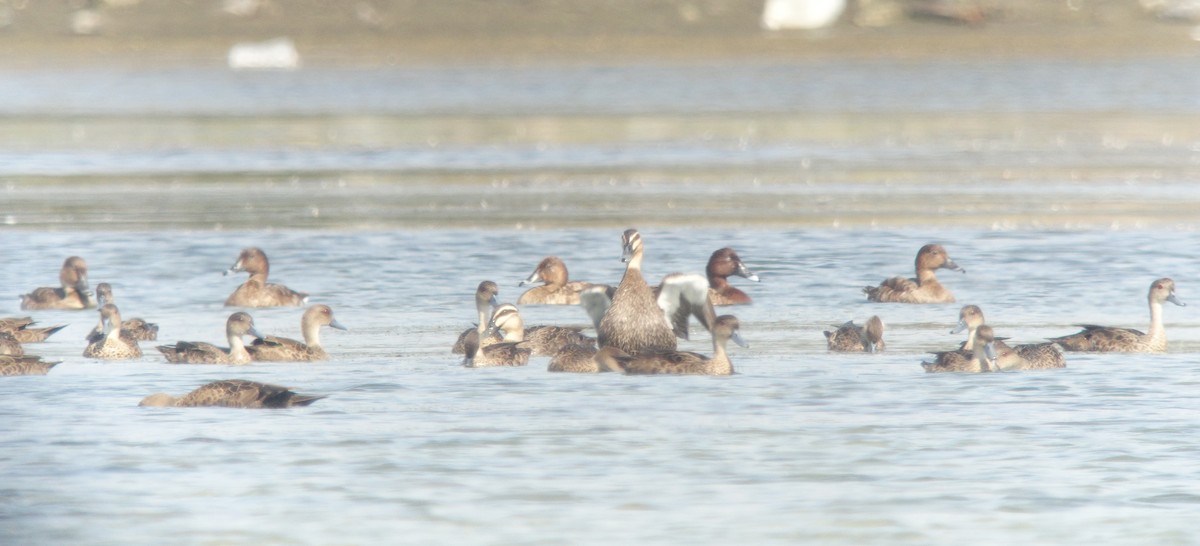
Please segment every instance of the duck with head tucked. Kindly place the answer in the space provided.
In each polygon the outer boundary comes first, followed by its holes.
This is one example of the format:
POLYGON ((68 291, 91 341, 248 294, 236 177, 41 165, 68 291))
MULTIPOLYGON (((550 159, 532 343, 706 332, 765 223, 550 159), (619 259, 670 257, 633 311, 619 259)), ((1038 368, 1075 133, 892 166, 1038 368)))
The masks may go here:
POLYGON ((157 393, 146 397, 138 405, 146 407, 219 407, 242 408, 284 408, 309 405, 326 396, 303 395, 293 392, 289 388, 246 380, 231 379, 212 382, 204 385, 181 397, 176 398, 163 393, 157 393))
POLYGON ((65 260, 60 271, 60 288, 46 287, 37 288, 30 293, 21 296, 21 310, 43 310, 47 309, 78 310, 96 306, 90 298, 87 274, 88 268, 83 258, 76 256, 71 256, 65 260))
POLYGON ((182 364, 247 364, 252 361, 242 339, 246 334, 258 338, 262 337, 255 328, 252 317, 244 312, 237 312, 230 315, 226 324, 226 335, 229 347, 223 348, 209 343, 181 341, 173 345, 164 345, 156 347, 166 358, 168 362, 182 364))
POLYGON ((50 336, 66 327, 66 325, 58 325, 47 327, 32 328, 37 323, 30 317, 8 317, 6 318, 0 318, 0 332, 4 332, 9 334, 19 342, 24 343, 30 343, 43 342, 50 336))
POLYGON ((330 307, 321 303, 309 307, 303 314, 301 320, 301 329, 304 343, 293 339, 270 336, 255 339, 247 349, 252 360, 257 361, 284 362, 315 361, 325 360, 329 357, 320 344, 319 333, 322 326, 343 330, 348 330, 336 320, 330 307))
POLYGON ((1164 301, 1180 306, 1186 306, 1175 294, 1175 282, 1169 278, 1161 278, 1154 281, 1149 287, 1148 300, 1150 311, 1150 324, 1148 334, 1134 329, 1088 325, 1081 325, 1085 330, 1075 334, 1051 339, 1068 351, 1093 352, 1165 352, 1167 348, 1167 339, 1162 317, 1164 301))
POLYGON ((502 304, 493 312, 490 326, 503 333, 503 342, 520 342, 522 348, 528 348, 534 356, 554 355, 564 347, 572 345, 594 345, 596 340, 581 333, 581 328, 546 325, 526 327, 517 307, 511 304, 502 304))
POLYGON ((878 287, 864 287, 863 291, 870 301, 925 304, 930 303, 954 303, 955 299, 952 293, 940 284, 935 274, 936 269, 945 268, 954 271, 965 271, 951 260, 944 248, 937 244, 927 244, 920 249, 915 260, 916 278, 893 277, 884 281, 878 287))
POLYGON ((122 320, 118 309, 113 303, 108 303, 100 307, 99 311, 101 319, 102 335, 90 342, 83 352, 83 356, 93 358, 107 360, 123 360, 139 358, 143 355, 136 338, 122 329, 122 320))
POLYGON ((733 249, 726 247, 712 253, 706 267, 706 274, 709 282, 710 290, 709 295, 714 306, 748 304, 752 303, 752 299, 741 290, 728 283, 728 278, 733 275, 740 276, 755 282, 759 282, 759 277, 750 271, 733 249))
POLYGON ((250 247, 243 250, 234 264, 224 273, 227 275, 244 271, 250 274, 249 279, 235 290, 225 302, 224 306, 257 307, 301 306, 307 302, 308 294, 295 291, 283 285, 268 283, 269 263, 265 254, 260 248, 250 247))
POLYGON ((478 319, 475 327, 464 330, 460 335, 452 348, 452 354, 466 354, 466 349, 468 338, 473 336, 476 347, 480 347, 501 341, 501 337, 497 333, 488 334, 489 329, 488 325, 494 308, 500 305, 498 299, 498 285, 494 282, 485 280, 479 284, 475 293, 475 302, 478 319))
POLYGON ((836 352, 862 352, 875 353, 884 351, 886 344, 883 340, 884 323, 877 315, 869 318, 864 326, 857 325, 851 320, 841 325, 834 331, 824 331, 828 346, 828 350, 836 352))
POLYGON ((724 315, 717 318, 711 330, 713 341, 713 353, 710 358, 698 353, 675 351, 656 351, 646 352, 636 355, 629 355, 615 346, 606 346, 601 348, 595 357, 599 365, 610 371, 634 375, 732 375, 734 370, 726 349, 727 342, 731 340, 743 347, 749 346, 740 336, 738 319, 731 315, 724 315))
POLYGON ((559 305, 575 305, 580 303, 580 292, 593 284, 580 281, 570 281, 565 263, 558 256, 548 256, 541 261, 530 276, 520 282, 518 286, 523 286, 540 282, 542 285, 529 289, 516 300, 518 305, 538 304, 559 305))
POLYGON ((60 361, 44 361, 41 356, 25 355, 18 356, 4 355, 0 357, 0 376, 46 375, 53 367, 60 363, 60 361))
POLYGON ((628 229, 622 235, 623 259, 627 263, 625 272, 599 325, 598 338, 600 347, 612 345, 631 355, 655 351, 675 351, 676 337, 687 339, 689 317, 695 316, 706 330, 710 330, 716 316, 709 294, 708 280, 702 276, 674 273, 664 277, 657 294, 646 282, 641 271, 644 252, 642 237, 636 229, 628 229))
MULTIPOLYGON (((132 318, 123 321, 120 326, 123 335, 127 334, 138 341, 156 341, 159 328, 157 324, 150 323, 140 318, 132 318)), ((96 287, 96 297, 100 306, 110 303, 115 303, 109 283, 99 283, 96 287)), ((95 342, 104 336, 102 320, 87 336, 88 342, 95 342)))

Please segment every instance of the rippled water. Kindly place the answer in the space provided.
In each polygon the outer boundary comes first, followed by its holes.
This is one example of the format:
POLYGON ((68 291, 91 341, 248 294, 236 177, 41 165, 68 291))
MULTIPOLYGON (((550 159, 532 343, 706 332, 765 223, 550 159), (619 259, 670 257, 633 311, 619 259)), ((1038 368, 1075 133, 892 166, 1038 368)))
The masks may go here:
MULTIPOLYGON (((1196 72, 1170 60, 1077 66, 1070 63, 884 66, 877 63, 767 67, 595 67, 505 71, 473 68, 384 73, 209 74, 208 92, 183 93, 193 73, 35 72, 16 75, 27 87, 1 86, 0 175, 8 266, 0 269, 0 315, 18 314, 16 295, 52 282, 65 255, 87 257, 92 283, 111 282, 123 313, 160 323, 162 340, 220 340, 227 311, 221 303, 243 278, 221 277, 243 246, 260 245, 272 259, 272 277, 330 305, 349 330, 322 333, 331 362, 173 367, 155 353, 133 362, 101 363, 79 357, 96 312, 38 311, 41 323, 71 326, 30 351, 65 361, 47 376, 0 380, 0 542, 197 543, 864 543, 1193 543, 1199 443, 1192 439, 1200 346, 1195 245, 1197 187, 1196 72), (757 303, 735 309, 751 347, 731 349, 737 376, 720 378, 548 374, 542 357, 526 368, 467 370, 448 352, 455 335, 474 320, 471 296, 480 279, 496 280, 507 302, 543 255, 559 254, 577 279, 614 282, 621 276, 619 234, 633 224, 646 238, 648 276, 701 269, 712 250, 733 245, 763 282, 736 281, 757 303), (917 364, 930 351, 953 347, 958 305, 905 306, 867 303, 859 288, 909 271, 918 246, 941 241, 967 273, 941 275, 962 303, 980 304, 998 333, 1022 343, 1073 332, 1080 321, 1146 328, 1146 289, 1155 277, 1172 276, 1187 307, 1167 306, 1167 355, 1070 355, 1066 370, 986 375, 927 375, 917 364), (135 406, 149 392, 184 393, 210 380, 234 377, 273 382, 329 398, 295 410, 148 409, 135 406), (828 355, 821 330, 873 314, 887 322, 887 354, 828 355), (1071 96, 1052 102, 1034 79, 1071 96)), ((297 309, 252 310, 262 332, 298 338, 297 309)), ((528 324, 587 324, 576 307, 530 306, 521 309, 528 324)), ((683 348, 709 352, 707 337, 698 332, 683 348)))

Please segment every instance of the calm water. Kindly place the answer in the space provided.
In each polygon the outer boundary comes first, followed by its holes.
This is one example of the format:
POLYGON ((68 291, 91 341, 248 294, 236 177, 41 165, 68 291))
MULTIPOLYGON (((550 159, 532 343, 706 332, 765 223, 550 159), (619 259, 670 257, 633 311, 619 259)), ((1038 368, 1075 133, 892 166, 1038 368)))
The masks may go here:
MULTIPOLYGON (((37 312, 38 321, 71 326, 30 351, 65 361, 48 376, 0 380, 0 543, 379 543, 682 543, 1195 543, 1200 441, 1193 440, 1200 330, 1195 234, 1200 156, 1198 80, 1189 60, 1139 60, 1108 63, 845 65, 487 68, 235 74, 212 71, 33 71, 13 75, 23 86, 0 86, 0 177, 8 267, 0 269, 0 315, 18 314, 17 295, 53 281, 65 255, 86 256, 92 283, 111 282, 123 313, 160 323, 162 340, 220 340, 227 311, 220 303, 244 278, 221 277, 243 246, 260 245, 272 259, 272 278, 327 302, 350 331, 324 331, 330 363, 229 366, 168 366, 156 352, 134 362, 102 363, 79 357, 96 312, 37 312), (736 281, 757 303, 735 309, 751 347, 731 349, 738 376, 719 378, 548 375, 544 357, 518 369, 466 370, 448 352, 455 335, 473 321, 472 291, 481 279, 496 280, 507 302, 543 255, 560 255, 580 280, 615 282, 621 275, 619 232, 630 225, 643 229, 647 276, 701 269, 712 250, 733 245, 763 282, 736 281), (1171 351, 1165 355, 1069 355, 1067 370, 989 375, 926 375, 917 364, 929 351, 950 348, 959 305, 908 306, 865 303, 859 288, 910 270, 917 247, 939 241, 969 273, 941 275, 962 303, 980 304, 999 334, 1022 343, 1073 332, 1080 321, 1146 328, 1145 290, 1156 277, 1173 276, 1186 306, 1165 309, 1171 351), (206 382, 231 376, 276 383, 329 398, 296 410, 146 409, 135 406, 149 392, 184 393, 206 382), (886 355, 830 355, 821 330, 873 314, 886 320, 886 355)), ((260 331, 298 338, 298 309, 252 310, 260 331)), ((522 308, 527 324, 587 324, 578 307, 522 308)), ((709 341, 699 332, 682 347, 708 353, 709 341)))

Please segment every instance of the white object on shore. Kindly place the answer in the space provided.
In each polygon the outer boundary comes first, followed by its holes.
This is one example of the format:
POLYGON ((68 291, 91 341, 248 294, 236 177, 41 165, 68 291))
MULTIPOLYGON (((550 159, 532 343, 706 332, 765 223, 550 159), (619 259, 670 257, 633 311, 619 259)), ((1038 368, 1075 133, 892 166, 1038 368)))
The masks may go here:
POLYGON ((300 66, 300 57, 294 43, 291 39, 284 37, 261 42, 249 42, 237 43, 229 50, 227 62, 230 68, 236 70, 294 70, 300 66))
POLYGON ((838 20, 846 6, 846 0, 766 0, 764 5, 761 23, 762 27, 769 30, 798 29, 816 29, 832 25, 838 20))

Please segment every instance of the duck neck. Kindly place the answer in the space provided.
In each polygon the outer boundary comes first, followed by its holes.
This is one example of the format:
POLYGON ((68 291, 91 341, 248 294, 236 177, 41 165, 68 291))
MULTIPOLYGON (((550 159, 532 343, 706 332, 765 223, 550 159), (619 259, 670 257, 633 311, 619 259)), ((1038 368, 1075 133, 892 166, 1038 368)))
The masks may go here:
POLYGON ((250 276, 246 284, 254 283, 255 284, 263 285, 267 284, 267 280, 268 276, 266 270, 263 271, 251 272, 250 276))
POLYGON ((708 277, 709 287, 716 291, 719 291, 729 285, 726 277, 710 273, 709 272, 708 277))
POLYGON ((1165 337, 1165 330, 1162 319, 1163 307, 1162 302, 1151 299, 1149 303, 1150 313, 1150 324, 1148 334, 1150 337, 1156 339, 1165 337))
POLYGON ((229 355, 234 363, 246 363, 250 361, 250 357, 248 352, 240 335, 233 334, 229 334, 228 340, 230 347, 229 355))
POLYGON ((731 375, 734 371, 726 349, 728 338, 723 338, 714 336, 713 343, 713 354, 708 364, 709 372, 713 375, 731 375))
POLYGON ((320 347, 319 333, 321 325, 313 322, 307 322, 302 325, 302 334, 306 346, 311 347, 320 347))
POLYGON ((974 348, 977 328, 976 326, 970 326, 968 329, 967 339, 963 347, 964 350, 973 350, 974 348))
POLYGON ((927 284, 937 284, 938 282, 933 268, 931 269, 918 267, 916 271, 916 276, 918 285, 923 286, 927 284))

